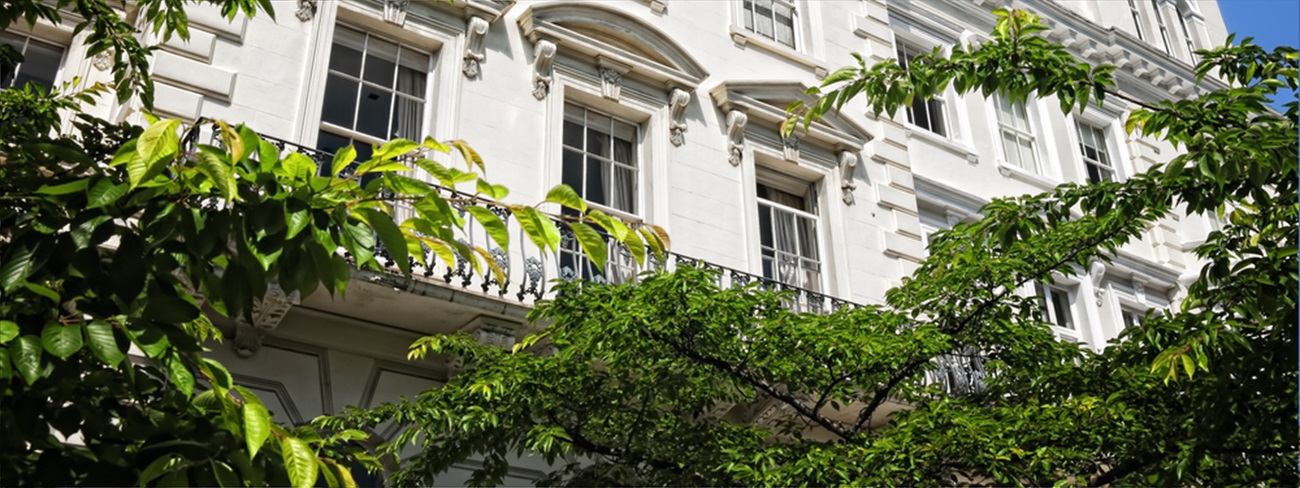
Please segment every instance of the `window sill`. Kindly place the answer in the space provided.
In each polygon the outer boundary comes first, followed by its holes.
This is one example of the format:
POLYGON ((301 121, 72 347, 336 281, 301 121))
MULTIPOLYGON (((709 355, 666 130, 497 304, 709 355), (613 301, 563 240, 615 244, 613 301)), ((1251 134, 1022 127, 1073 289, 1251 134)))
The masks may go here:
POLYGON ((1037 174, 1031 173, 1019 167, 1010 164, 1004 161, 998 160, 997 167, 1000 173, 1005 177, 1013 178, 1030 184, 1043 190, 1051 190, 1057 186, 1059 182, 1037 174))
POLYGON ((1058 339, 1068 341, 1075 343, 1084 343, 1079 332, 1073 329, 1069 329, 1050 324, 1049 326, 1058 339))
POLYGON ((743 48, 752 45, 768 51, 779 56, 811 69, 818 78, 823 78, 829 74, 826 63, 809 55, 778 43, 739 27, 732 25, 730 29, 731 38, 739 46, 743 48))
POLYGON ((909 138, 916 138, 945 150, 957 156, 964 158, 971 164, 978 164, 978 156, 975 151, 963 143, 935 133, 919 126, 906 122, 905 127, 909 138))

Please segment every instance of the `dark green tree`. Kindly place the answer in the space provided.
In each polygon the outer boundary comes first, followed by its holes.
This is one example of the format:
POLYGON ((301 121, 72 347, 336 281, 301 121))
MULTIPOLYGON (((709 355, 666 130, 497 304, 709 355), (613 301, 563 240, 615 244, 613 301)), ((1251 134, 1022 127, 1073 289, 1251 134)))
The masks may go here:
MULTIPOLYGON (((983 209, 984 219, 937 233, 928 258, 905 284, 887 293, 887 304, 819 315, 792 313, 786 306, 794 297, 754 287, 719 289, 710 273, 689 268, 643 276, 639 285, 562 284, 557 298, 534 309, 531 318, 550 327, 510 350, 481 345, 466 336, 434 336, 416 342, 411 356, 458 355, 469 367, 446 385, 403 402, 320 422, 324 427, 362 426, 392 420, 412 425, 390 448, 413 443, 422 451, 391 480, 400 485, 428 485, 436 474, 473 455, 484 460, 473 482, 500 483, 512 454, 533 453, 560 464, 543 482, 573 485, 854 485, 1271 485, 1295 483, 1297 459, 1297 191, 1297 104, 1289 103, 1285 115, 1266 109, 1267 99, 1297 86, 1297 51, 1288 47, 1272 51, 1230 41, 1226 46, 1201 53, 1198 75, 1213 73, 1229 85, 1193 100, 1141 102, 1128 120, 1128 130, 1176 144, 1184 154, 1123 182, 1061 186, 1045 194, 995 200, 983 209), (1195 250, 1207 263, 1182 304, 1151 314, 1099 354, 1054 340, 1035 300, 1015 293, 1022 285, 1080 273, 1092 259, 1105 259, 1156 221, 1175 212, 1220 214, 1226 223, 1195 250), (982 362, 984 387, 960 395, 942 391, 925 375, 945 360, 982 362)), ((891 60, 839 69, 814 90, 820 102, 796 110, 787 131, 860 98, 880 114, 953 87, 959 92, 1001 93, 1015 100, 1055 94, 1066 112, 1123 95, 1113 90, 1112 66, 1089 66, 1040 36, 1045 28, 1027 12, 1000 10, 993 38, 975 47, 919 56, 904 70, 891 60)))
MULTIPOLYGON (((585 205, 572 189, 562 185, 550 191, 546 200, 577 210, 559 221, 533 207, 501 204, 509 190, 487 182, 484 162, 464 141, 394 140, 375 148, 371 159, 358 162, 351 146, 323 162, 280 147, 244 126, 208 121, 193 125, 150 117, 148 128, 108 123, 80 111, 112 89, 101 84, 82 88, 76 80, 60 88, 29 85, 0 90, 0 479, 8 486, 99 485, 313 486, 319 479, 331 486, 354 486, 349 467, 356 463, 377 468, 376 458, 353 442, 367 436, 359 430, 277 426, 256 396, 233 382, 225 367, 203 356, 202 342, 220 337, 208 314, 250 317, 253 305, 272 286, 305 296, 319 290, 342 296, 355 268, 380 268, 379 248, 409 279, 412 264, 467 259, 478 273, 502 273, 486 251, 457 241, 469 221, 486 230, 500 248, 509 249, 508 223, 513 219, 536 246, 554 251, 560 245, 558 226, 570 226, 590 258, 603 265, 606 234, 646 254, 664 254, 663 230, 642 224, 625 224, 585 205), (456 151, 465 164, 450 168, 428 158, 456 151), (393 205, 408 204, 416 215, 394 222, 393 205), (437 178, 438 186, 408 176, 417 168, 437 178), (205 128, 218 135, 214 145, 196 142, 205 128), (70 134, 57 131, 65 115, 76 122, 70 134)), ((0 25, 41 18, 56 22, 70 11, 79 17, 77 28, 89 30, 90 54, 113 49, 118 98, 137 95, 149 104, 148 50, 138 45, 139 32, 103 0, 0 3, 0 25)), ((152 30, 185 35, 185 2, 148 0, 134 4, 152 30)), ((272 10, 267 1, 216 0, 230 16, 272 10)), ((18 58, 7 48, 0 67, 11 70, 18 58)))

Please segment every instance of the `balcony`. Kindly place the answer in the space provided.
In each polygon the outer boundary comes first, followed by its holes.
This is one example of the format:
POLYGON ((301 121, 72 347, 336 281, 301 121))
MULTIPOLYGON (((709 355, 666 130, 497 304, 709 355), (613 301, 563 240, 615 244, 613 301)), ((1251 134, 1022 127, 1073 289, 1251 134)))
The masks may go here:
MULTIPOLYGON (((686 266, 715 271, 720 288, 756 285, 762 289, 788 292, 787 305, 795 312, 821 314, 860 307, 861 305, 816 291, 669 251, 662 261, 648 254, 644 265, 638 265, 625 245, 612 239, 606 239, 608 262, 603 273, 585 258, 572 231, 566 226, 560 224, 561 250, 558 254, 545 253, 533 246, 515 221, 509 218, 510 211, 506 206, 487 204, 488 208, 509 225, 512 243, 508 252, 500 248, 474 220, 469 219, 458 240, 464 245, 484 248, 503 272, 504 279, 499 279, 487 270, 476 272, 468 260, 458 255, 454 266, 437 259, 428 259, 432 266, 426 268, 411 257, 412 280, 439 287, 458 289, 488 300, 505 302, 527 308, 537 301, 554 297, 551 285, 554 280, 582 279, 600 283, 635 283, 645 271, 670 271, 686 266)), ((982 355, 968 352, 950 354, 935 359, 935 368, 927 373, 927 380, 949 395, 965 395, 981 390, 986 374, 982 355)), ((310 158, 322 167, 328 168, 333 158, 332 154, 279 139, 263 136, 283 152, 297 152, 310 158)), ((392 283, 405 279, 393 257, 380 246, 375 254, 392 283)), ((472 196, 443 188, 446 197, 472 196)), ((411 210, 397 207, 398 219, 411 210)), ((464 203, 453 203, 465 215, 464 203)))

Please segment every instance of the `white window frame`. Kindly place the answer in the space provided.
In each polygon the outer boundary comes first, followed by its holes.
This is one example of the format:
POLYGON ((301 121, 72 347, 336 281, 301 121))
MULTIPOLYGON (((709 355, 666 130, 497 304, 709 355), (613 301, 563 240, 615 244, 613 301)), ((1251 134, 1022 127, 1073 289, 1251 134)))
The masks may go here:
POLYGON ((1143 18, 1138 5, 1137 0, 1127 0, 1127 1, 1131 16, 1133 20, 1135 28, 1135 33, 1139 40, 1143 41, 1147 40, 1143 26, 1143 18))
POLYGON ((1194 63, 1197 61, 1195 51, 1196 51, 1195 42, 1192 35, 1192 30, 1188 23, 1188 17, 1192 15, 1190 8, 1184 8, 1184 3, 1190 4, 1190 2, 1181 2, 1175 3, 1175 12, 1179 22, 1184 40, 1187 50, 1187 61, 1194 63))
MULTIPOLYGON (((946 139, 957 139, 961 131, 957 129, 956 118, 951 115, 956 104, 950 102, 950 87, 943 92, 923 101, 916 101, 911 105, 905 107, 905 114, 909 125, 946 139), (922 103, 926 107, 931 127, 917 125, 914 113, 916 103, 922 103), (940 113, 939 120, 942 127, 942 132, 936 132, 933 128, 934 114, 930 112, 930 102, 937 104, 940 113)), ((915 42, 910 38, 901 36, 895 32, 895 55, 900 57, 896 61, 906 70, 911 59, 903 59, 930 52, 922 43, 915 42)))
MULTIPOLYGON (((65 67, 69 61, 72 47, 68 42, 56 41, 42 36, 35 32, 24 31, 13 29, 5 29, 1 31, 5 36, 16 37, 22 39, 22 47, 17 51, 25 57, 27 48, 34 41, 59 48, 62 52, 50 86, 46 87, 46 91, 57 89, 64 80, 65 67)), ((15 83, 22 66, 27 61, 23 61, 16 65, 13 83, 15 83)), ((17 88, 21 89, 23 87, 16 85, 8 86, 0 86, 0 89, 17 88)))
MULTIPOLYGON (((430 57, 430 68, 427 73, 420 133, 420 140, 427 135, 439 140, 451 139, 457 132, 456 125, 458 118, 453 116, 459 107, 459 86, 463 77, 458 66, 453 66, 442 57, 451 55, 444 49, 451 47, 461 33, 445 25, 425 21, 417 17, 409 17, 401 27, 383 21, 382 9, 376 6, 337 2, 321 2, 315 23, 319 28, 312 42, 312 58, 302 106, 301 122, 297 129, 297 140, 307 147, 319 147, 318 135, 323 130, 358 142, 380 142, 371 136, 323 122, 325 89, 328 79, 330 57, 337 27, 342 26, 420 51, 430 57), (440 113, 450 114, 445 117, 436 117, 440 113)), ((421 178, 434 183, 434 178, 420 171, 421 178)), ((451 159, 435 154, 435 158, 449 164, 451 159)))
POLYGON ((735 0, 737 20, 736 24, 738 28, 758 38, 797 52, 806 52, 806 42, 802 26, 803 6, 799 0, 770 0, 774 6, 779 4, 790 9, 791 13, 791 28, 792 44, 787 44, 777 39, 776 32, 777 25, 775 7, 772 14, 773 32, 771 38, 763 34, 756 29, 758 16, 757 11, 757 0, 735 0), (752 6, 750 10, 745 9, 746 2, 752 6), (750 26, 746 27, 746 20, 750 20, 750 26))
POLYGON ((1113 181, 1120 182, 1135 175, 1136 171, 1129 156, 1129 147, 1119 142, 1125 140, 1125 133, 1121 124, 1124 119, 1123 112, 1108 104, 1105 108, 1100 108, 1093 104, 1090 104, 1081 111, 1076 111, 1066 116, 1066 125, 1074 128, 1067 134, 1073 156, 1068 160, 1075 161, 1074 166, 1078 172, 1077 181, 1087 184, 1091 182, 1088 175, 1086 162, 1081 150, 1082 141, 1080 131, 1081 126, 1086 125, 1092 126, 1102 131, 1106 138, 1106 148, 1113 174, 1113 181))
MULTIPOLYGON (((820 183, 793 176, 759 164, 756 168, 755 183, 752 189, 754 197, 754 210, 757 215, 755 228, 760 230, 756 240, 759 250, 759 274, 770 280, 820 293, 826 294, 827 272, 826 246, 822 221, 820 216, 822 195, 820 183), (814 226, 812 236, 815 241, 817 283, 810 284, 806 279, 805 259, 800 249, 792 250, 779 249, 775 242, 771 245, 774 254, 771 277, 764 270, 767 260, 761 234, 762 222, 762 214, 759 210, 760 205, 770 207, 769 212, 781 212, 797 218, 811 220, 814 226), (795 189, 804 189, 803 197, 811 210, 793 208, 784 204, 762 198, 757 194, 759 185, 793 194, 795 189), (800 281, 794 284, 778 278, 779 257, 783 254, 792 254, 798 262, 796 273, 800 281)), ((775 232, 776 226, 772 224, 773 240, 775 241, 775 232)), ((799 248, 799 238, 795 237, 796 248, 799 248)))
POLYGON ((1166 54, 1173 55, 1172 45, 1165 18, 1159 4, 1163 0, 1151 0, 1157 23, 1158 30, 1163 44, 1164 50, 1166 54))
POLYGON ((992 100, 992 114, 994 121, 993 125, 1001 162, 1011 167, 1036 176, 1049 176, 1047 171, 1046 160, 1042 145, 1043 139, 1039 133, 1037 115, 1033 108, 1034 100, 1032 99, 1017 103, 1009 102, 1005 95, 997 94, 992 100), (1010 148, 1006 147, 1004 134, 1008 132, 1018 139, 1027 138, 1031 144, 1030 154, 1034 157, 1034 168, 1026 168, 1017 151, 1017 163, 1012 163, 1009 152, 1010 148), (1018 104, 1023 110, 1026 128, 1022 129, 1005 123, 1002 116, 1002 105, 1005 101, 1014 110, 1018 104))
MULTIPOLYGON (((410 138, 418 140, 428 133, 427 129, 431 115, 432 96, 434 83, 433 76, 433 68, 436 64, 437 53, 421 49, 401 40, 388 37, 348 23, 336 24, 331 36, 330 45, 331 49, 339 28, 344 28, 364 34, 366 46, 362 52, 362 78, 365 74, 364 62, 371 38, 377 39, 398 45, 399 52, 408 49, 424 56, 428 57, 424 90, 420 102, 422 106, 418 134, 410 138)), ((359 143, 382 143, 396 136, 390 134, 393 128, 389 127, 390 137, 381 138, 350 128, 340 126, 323 120, 324 106, 326 101, 323 94, 328 93, 323 90, 318 104, 322 114, 322 119, 319 124, 321 131, 329 133, 352 140, 354 144, 359 143)), ((391 111, 396 109, 397 100, 408 96, 390 87, 380 87, 361 78, 355 78, 349 74, 335 72, 328 67, 330 54, 326 54, 326 76, 339 75, 359 83, 359 90, 367 86, 371 86, 390 93, 392 97, 390 104, 389 124, 391 125, 391 111)), ((361 92, 358 92, 353 112, 354 121, 359 116, 361 92)), ((328 87, 328 78, 325 82, 328 87)))
MULTIPOLYGON (((567 114, 569 107, 583 110, 582 135, 584 147, 576 148, 564 144, 563 138, 565 127, 561 127, 561 168, 562 174, 564 169, 564 153, 574 151, 581 153, 584 159, 582 163, 582 186, 572 188, 590 205, 609 213, 627 217, 634 217, 640 214, 641 207, 642 137, 644 130, 641 124, 595 108, 583 103, 565 100, 565 124, 569 123, 567 114), (590 157, 600 158, 614 167, 633 171, 631 209, 619 209, 611 203, 602 204, 587 199, 587 177, 589 173, 586 159, 590 157), (591 128, 588 123, 591 114, 610 118, 610 126, 605 135, 613 139, 614 135, 613 123, 617 122, 633 128, 631 163, 616 161, 612 153, 612 141, 610 156, 604 156, 587 152, 586 135, 591 128)), ((611 180, 606 182, 606 202, 612 201, 613 180, 614 171, 609 173, 611 180)))
POLYGON ((1082 320, 1086 315, 1078 310, 1077 304, 1079 293, 1079 286, 1059 283, 1043 284, 1034 282, 1032 290, 1033 295, 1042 305, 1043 320, 1048 323, 1053 332, 1060 338, 1070 340, 1074 342, 1082 342, 1082 320), (1063 326, 1057 312, 1054 298, 1064 298, 1064 311, 1070 315, 1069 319, 1070 327, 1063 326))
POLYGON ((1115 157, 1114 144, 1106 126, 1099 126, 1088 121, 1076 119, 1074 123, 1077 140, 1075 146, 1078 150, 1077 154, 1084 170, 1081 174, 1083 182, 1092 183, 1100 183, 1100 181, 1092 181, 1090 168, 1097 167, 1099 174, 1105 174, 1101 181, 1121 181, 1121 175, 1115 157), (1087 146, 1092 146, 1099 158, 1088 157, 1087 146), (1088 140, 1092 138, 1092 145, 1088 140), (1100 141, 1095 140, 1100 137, 1100 141))

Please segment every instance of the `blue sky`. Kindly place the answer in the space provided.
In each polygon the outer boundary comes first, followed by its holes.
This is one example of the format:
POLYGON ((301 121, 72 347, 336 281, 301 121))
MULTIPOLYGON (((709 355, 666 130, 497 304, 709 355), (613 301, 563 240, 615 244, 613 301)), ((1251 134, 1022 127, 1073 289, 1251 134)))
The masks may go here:
POLYGON ((1238 34, 1237 39, 1248 36, 1256 37, 1255 43, 1270 50, 1279 45, 1300 46, 1300 0, 1219 0, 1219 6, 1229 32, 1238 34))
MULTIPOLYGON (((1300 47, 1300 0, 1219 0, 1219 7, 1229 32, 1237 34, 1237 40, 1247 37, 1255 37, 1255 44, 1270 50, 1280 45, 1300 47)), ((1279 99, 1271 105, 1279 111, 1284 110, 1282 103, 1288 100, 1285 93, 1279 93, 1279 99)))

